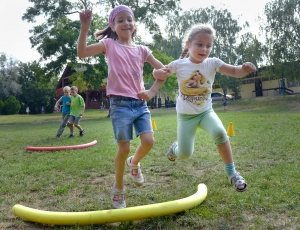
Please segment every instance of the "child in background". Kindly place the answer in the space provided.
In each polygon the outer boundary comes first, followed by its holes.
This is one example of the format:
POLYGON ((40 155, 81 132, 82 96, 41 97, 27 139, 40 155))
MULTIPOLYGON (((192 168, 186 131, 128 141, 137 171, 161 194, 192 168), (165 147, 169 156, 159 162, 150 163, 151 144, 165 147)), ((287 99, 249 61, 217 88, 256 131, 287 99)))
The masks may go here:
POLYGON ((224 112, 228 110, 227 107, 227 99, 225 95, 223 102, 224 109, 223 107, 224 111, 224 112))
POLYGON ((27 105, 26 110, 27 115, 29 115, 30 111, 29 107, 27 105))
POLYGON ((80 120, 80 118, 83 116, 85 108, 85 104, 83 99, 81 95, 78 94, 78 89, 76 86, 72 86, 71 89, 71 93, 72 97, 71 97, 70 116, 70 133, 69 138, 70 138, 74 137, 74 133, 73 128, 74 126, 79 129, 79 135, 82 136, 84 135, 84 131, 80 125, 79 126, 80 120))
POLYGON ((158 71, 154 70, 153 74, 155 78, 163 80, 172 73, 176 74, 180 91, 177 100, 176 107, 178 124, 177 129, 177 140, 172 144, 167 152, 167 157, 170 161, 174 161, 178 158, 183 159, 189 158, 194 153, 194 145, 197 127, 200 127, 211 135, 216 145, 223 162, 228 178, 230 182, 238 192, 244 192, 247 188, 247 184, 244 178, 236 171, 233 159, 231 146, 225 129, 221 121, 212 108, 212 103, 211 94, 216 72, 218 71, 225 75, 240 78, 257 70, 253 63, 247 62, 239 66, 233 66, 225 63, 221 60, 215 57, 209 58, 213 46, 215 35, 215 30, 210 26, 201 24, 193 27, 188 35, 185 43, 185 47, 182 53, 181 58, 172 62, 166 67, 158 71), (206 79, 206 84, 207 90, 201 92, 196 95, 188 95, 184 93, 186 86, 181 84, 182 81, 187 81, 190 74, 197 69, 206 79), (188 52, 190 57, 185 58, 188 52))
POLYGON ((63 89, 64 95, 58 100, 57 101, 54 108, 55 108, 56 111, 59 111, 61 102, 63 103, 62 116, 62 122, 57 132, 56 137, 56 138, 60 138, 64 130, 64 129, 67 125, 70 126, 69 124, 70 112, 71 99, 70 94, 71 89, 69 86, 65 86, 63 89))
POLYGON ((156 80, 151 89, 145 91, 143 79, 143 67, 145 62, 147 62, 157 69, 164 68, 163 64, 154 57, 150 49, 144 46, 135 44, 133 39, 136 35, 136 27, 134 13, 128 6, 120 5, 112 10, 109 16, 107 28, 96 33, 97 40, 101 40, 98 43, 87 46, 86 39, 91 22, 92 13, 90 10, 86 10, 80 14, 81 28, 78 43, 78 57, 83 58, 93 56, 102 53, 106 57, 108 64, 107 94, 110 98, 110 116, 113 126, 115 139, 118 144, 118 150, 115 159, 115 181, 112 187, 112 203, 115 208, 126 208, 125 195, 125 189, 123 180, 125 167, 125 161, 130 170, 130 176, 136 186, 142 186, 144 182, 144 178, 140 166, 140 162, 149 152, 154 144, 153 132, 151 122, 151 116, 146 101, 153 98, 164 81, 156 80), (134 126, 136 136, 139 136, 141 143, 137 148, 134 155, 129 157, 130 149, 130 143, 133 133, 134 126))

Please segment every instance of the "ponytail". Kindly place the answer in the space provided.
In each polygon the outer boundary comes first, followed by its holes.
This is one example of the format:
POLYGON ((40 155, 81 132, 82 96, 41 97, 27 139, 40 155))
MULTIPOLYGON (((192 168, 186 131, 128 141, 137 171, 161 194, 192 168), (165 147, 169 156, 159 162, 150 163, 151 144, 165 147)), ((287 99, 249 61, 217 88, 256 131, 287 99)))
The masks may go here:
MULTIPOLYGON (((108 27, 102 30, 99 30, 94 33, 94 35, 97 41, 101 41, 99 40, 106 38, 110 38, 114 40, 117 40, 118 38, 118 36, 116 32, 112 30, 110 26, 108 26, 108 27)), ((133 40, 136 35, 137 29, 137 28, 135 25, 135 29, 132 34, 132 38, 133 40)))
POLYGON ((116 32, 112 31, 111 27, 108 26, 108 27, 102 30, 99 30, 94 33, 94 35, 97 41, 98 41, 105 38, 110 38, 114 40, 116 40, 118 38, 118 34, 117 36, 116 32))
POLYGON ((181 59, 185 58, 189 51, 190 50, 186 47, 188 46, 185 46, 182 53, 181 54, 179 58, 181 59))

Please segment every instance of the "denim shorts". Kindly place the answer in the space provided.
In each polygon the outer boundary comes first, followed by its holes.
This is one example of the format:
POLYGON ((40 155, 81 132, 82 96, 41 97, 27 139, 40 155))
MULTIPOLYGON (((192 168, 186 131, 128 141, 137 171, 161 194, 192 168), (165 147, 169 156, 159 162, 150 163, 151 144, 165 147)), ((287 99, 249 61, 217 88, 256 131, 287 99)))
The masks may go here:
POLYGON ((110 116, 112 123, 116 142, 122 141, 127 142, 133 140, 133 128, 134 126, 136 137, 143 133, 153 132, 152 128, 151 119, 151 115, 149 110, 147 106, 147 102, 145 101, 127 97, 119 96, 110 96, 110 110, 111 108, 110 116))
POLYGON ((76 123, 74 124, 79 124, 80 122, 80 117, 71 116, 70 114, 70 120, 69 118, 70 122, 76 123))

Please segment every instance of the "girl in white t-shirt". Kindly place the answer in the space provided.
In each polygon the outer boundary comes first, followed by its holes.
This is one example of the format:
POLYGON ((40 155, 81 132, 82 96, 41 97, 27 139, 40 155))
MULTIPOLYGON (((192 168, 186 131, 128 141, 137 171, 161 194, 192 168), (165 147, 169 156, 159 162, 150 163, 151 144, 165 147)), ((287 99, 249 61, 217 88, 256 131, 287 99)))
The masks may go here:
POLYGON ((166 155, 170 161, 175 161, 176 158, 185 159, 189 158, 194 153, 194 145, 197 127, 201 128, 210 134, 214 141, 224 164, 227 175, 230 182, 234 186, 237 191, 242 192, 247 189, 247 184, 244 178, 236 171, 233 159, 231 147, 227 133, 221 121, 212 108, 212 103, 211 94, 216 72, 218 71, 225 75, 240 78, 257 70, 253 63, 247 62, 239 66, 233 66, 225 63, 221 60, 217 58, 209 58, 212 49, 215 36, 215 31, 211 26, 200 24, 193 27, 188 35, 183 52, 180 59, 174 61, 160 70, 154 70, 153 74, 156 79, 165 80, 171 74, 175 73, 177 77, 179 88, 179 95, 177 99, 176 108, 178 121, 177 132, 177 136, 178 140, 171 145, 166 155), (190 74, 197 70, 206 81, 203 84, 196 88, 187 87, 187 84, 190 80, 190 74), (188 52, 190 57, 185 58, 188 52))
POLYGON ((78 43, 78 57, 83 58, 93 56, 101 53, 105 55, 108 65, 107 94, 110 98, 110 117, 112 121, 116 141, 118 144, 118 150, 115 159, 115 181, 112 188, 112 203, 115 208, 126 208, 125 195, 125 190, 123 181, 125 166, 125 161, 130 169, 130 175, 135 185, 140 187, 144 182, 144 178, 140 168, 140 162, 149 152, 153 146, 154 142, 153 132, 151 122, 151 116, 147 106, 147 100, 153 98, 164 81, 162 80, 156 80, 151 89, 145 91, 143 79, 143 67, 145 62, 151 64, 156 70, 164 67, 162 63, 155 58, 149 48, 134 43, 134 38, 136 34, 136 27, 134 14, 128 6, 120 5, 112 10, 109 17, 107 28, 95 33, 96 38, 100 42, 87 46, 86 39, 91 22, 92 14, 92 10, 86 10, 80 13, 81 28, 78 43), (133 136, 132 129, 135 128, 135 134, 140 137, 141 144, 137 148, 134 155, 127 158, 130 151, 130 142, 133 136))

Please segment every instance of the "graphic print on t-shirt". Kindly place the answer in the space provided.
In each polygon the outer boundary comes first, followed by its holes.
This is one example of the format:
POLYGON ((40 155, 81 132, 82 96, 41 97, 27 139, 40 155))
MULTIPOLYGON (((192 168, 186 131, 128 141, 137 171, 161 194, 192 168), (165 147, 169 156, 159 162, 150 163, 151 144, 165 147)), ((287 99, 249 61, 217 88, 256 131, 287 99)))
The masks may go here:
POLYGON ((206 100, 208 95, 211 93, 210 88, 211 90, 211 85, 210 83, 204 75, 198 70, 194 70, 191 74, 189 78, 189 79, 181 81, 180 86, 180 91, 184 100, 186 100, 196 105, 200 106, 204 104, 204 100, 206 100))

